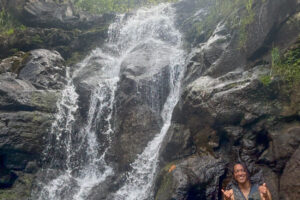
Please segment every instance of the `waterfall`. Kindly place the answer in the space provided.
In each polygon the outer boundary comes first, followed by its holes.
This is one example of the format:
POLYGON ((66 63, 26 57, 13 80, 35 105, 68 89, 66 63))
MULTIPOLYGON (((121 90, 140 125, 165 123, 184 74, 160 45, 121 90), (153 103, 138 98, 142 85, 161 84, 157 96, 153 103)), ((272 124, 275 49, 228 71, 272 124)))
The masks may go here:
MULTIPOLYGON (((164 17, 167 23, 161 25, 168 26, 166 30, 170 37, 176 38, 169 55, 168 54, 170 62, 168 68, 170 75, 169 82, 170 92, 168 96, 161 112, 161 116, 163 120, 163 125, 159 133, 150 141, 145 149, 131 165, 132 171, 128 173, 125 185, 118 190, 114 196, 115 200, 138 200, 153 199, 152 191, 155 177, 158 166, 158 159, 161 145, 171 123, 171 119, 174 108, 178 101, 179 100, 181 79, 183 78, 184 70, 185 55, 182 46, 181 33, 174 27, 174 10, 166 5, 166 7, 161 7, 160 15, 164 17), (164 12, 167 7, 169 12, 164 12)), ((167 38, 163 37, 161 38, 165 39, 167 38)))
MULTIPOLYGON (((182 40, 180 32, 176 29, 174 23, 175 13, 170 4, 161 4, 151 8, 143 8, 138 10, 133 14, 119 15, 114 23, 110 25, 108 42, 101 48, 97 48, 79 64, 74 72, 68 76, 68 83, 65 87, 57 104, 58 111, 48 137, 48 145, 44 152, 45 156, 43 169, 39 173, 36 185, 31 197, 32 200, 87 200, 93 188, 102 183, 110 176, 114 176, 114 169, 105 159, 110 146, 114 129, 113 125, 116 93, 120 79, 119 77, 123 67, 132 67, 134 63, 123 64, 130 54, 138 48, 146 44, 151 44, 150 52, 155 59, 149 60, 149 68, 145 75, 150 78, 167 67, 169 76, 169 93, 160 112, 163 122, 162 128, 144 150, 131 165, 133 170, 128 173, 126 182, 114 195, 115 200, 140 200, 152 198, 152 189, 158 165, 160 146, 170 125, 173 110, 178 100, 180 91, 180 84, 184 70, 184 61, 185 55, 182 49, 182 40), (91 89, 87 117, 83 120, 78 116, 80 105, 78 105, 80 96, 76 93, 78 84, 88 85, 91 89), (157 49, 165 51, 163 55, 157 49), (80 124, 80 129, 76 126, 80 124)), ((152 98, 150 102, 157 101, 152 98)))
POLYGON ((118 55, 112 53, 111 44, 114 38, 118 22, 110 26, 109 31, 109 40, 107 46, 107 53, 98 48, 93 51, 90 55, 77 65, 77 69, 73 72, 72 76, 68 75, 69 81, 62 93, 60 101, 58 101, 57 106, 58 111, 55 117, 48 140, 48 145, 44 153, 45 157, 44 161, 45 165, 39 176, 36 188, 32 191, 31 200, 85 200, 93 187, 102 182, 109 176, 113 174, 113 170, 105 160, 105 156, 110 143, 113 132, 112 121, 115 93, 119 79, 120 59, 118 55), (76 88, 74 82, 75 78, 84 79, 81 83, 86 83, 93 88, 91 94, 87 118, 84 125, 77 132, 74 128, 77 122, 76 113, 79 107, 78 102, 79 95, 76 92, 76 88), (90 71, 94 73, 87 78, 80 77, 90 71), (102 141, 98 140, 100 134, 102 141))

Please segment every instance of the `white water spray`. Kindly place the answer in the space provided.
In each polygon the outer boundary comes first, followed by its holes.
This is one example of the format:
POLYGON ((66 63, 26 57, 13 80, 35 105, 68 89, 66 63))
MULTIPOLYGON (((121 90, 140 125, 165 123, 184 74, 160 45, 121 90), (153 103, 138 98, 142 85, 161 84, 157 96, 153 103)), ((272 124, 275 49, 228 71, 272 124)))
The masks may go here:
POLYGON ((169 36, 173 37, 174 44, 168 56, 170 61, 169 66, 170 76, 170 80, 169 84, 170 88, 170 92, 164 105, 161 114, 163 121, 163 125, 160 132, 156 135, 154 139, 148 143, 142 154, 138 155, 138 158, 131 164, 132 170, 127 176, 127 180, 124 186, 119 189, 113 197, 117 200, 139 200, 152 199, 153 197, 152 191, 155 177, 158 165, 158 159, 161 145, 170 125, 172 115, 174 108, 178 101, 180 93, 180 85, 184 72, 184 67, 185 55, 183 49, 182 51, 181 35, 178 30, 174 27, 174 11, 169 6, 159 11, 160 16, 163 16, 168 23, 162 25, 168 26, 168 31, 169 36), (169 12, 162 12, 168 7, 169 12))
MULTIPOLYGON (((180 84, 183 74, 184 59, 185 55, 182 49, 181 35, 174 25, 174 9, 168 4, 162 4, 152 8, 139 9, 135 14, 130 16, 122 15, 117 18, 116 22, 109 27, 109 42, 101 49, 97 48, 85 59, 78 64, 79 68, 72 74, 67 85, 62 93, 62 97, 57 106, 58 112, 52 128, 49 146, 46 150, 47 157, 50 158, 46 167, 41 173, 41 179, 32 195, 32 200, 84 200, 88 198, 93 188, 103 182, 109 176, 113 175, 113 170, 105 160, 105 156, 111 142, 111 135, 115 132, 112 125, 115 94, 119 81, 120 68, 126 59, 138 48, 144 45, 148 47, 153 59, 149 60, 149 68, 144 77, 150 78, 167 66, 169 73, 169 84, 170 92, 161 112, 163 123, 162 129, 147 146, 144 151, 131 165, 133 169, 128 175, 126 184, 117 191, 114 199, 127 200, 141 200, 150 198, 157 168, 160 146, 170 125, 172 113, 179 97, 180 84), (74 82, 76 78, 80 80, 80 84, 86 84, 92 87, 89 109, 85 123, 76 133, 74 127, 77 122, 75 117, 78 112, 78 96, 74 82), (99 141, 99 137, 104 140, 99 141)), ((127 63, 127 67, 133 66, 135 63, 127 63)))

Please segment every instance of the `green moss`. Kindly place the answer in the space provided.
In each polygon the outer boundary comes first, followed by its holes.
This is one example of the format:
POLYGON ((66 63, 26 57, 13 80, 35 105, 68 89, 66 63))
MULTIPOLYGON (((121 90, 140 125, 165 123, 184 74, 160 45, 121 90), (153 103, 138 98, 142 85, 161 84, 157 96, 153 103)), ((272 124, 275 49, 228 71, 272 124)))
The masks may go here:
POLYGON ((300 83, 300 39, 297 43, 282 56, 280 56, 280 53, 278 48, 273 48, 271 53, 272 61, 272 73, 271 75, 275 76, 279 76, 290 85, 296 84, 300 83))
MULTIPOLYGON (((254 4, 253 0, 217 0, 213 1, 202 1, 208 3, 213 3, 207 15, 203 20, 199 21, 193 22, 187 34, 188 41, 197 41, 197 37, 203 39, 204 41, 208 39, 214 31, 217 24, 225 19, 226 23, 224 24, 231 30, 237 29, 239 37, 238 44, 239 48, 245 47, 248 38, 247 27, 254 22, 255 18, 255 13, 253 9, 254 4)), ((183 23, 188 23, 188 19, 187 21, 183 23)), ((193 18, 189 20, 194 20, 193 18)))
POLYGON ((269 75, 264 75, 259 78, 259 79, 263 84, 265 86, 269 86, 272 80, 272 77, 269 75))
POLYGON ((31 38, 31 42, 35 44, 42 44, 43 42, 43 41, 40 36, 41 35, 36 35, 31 38))
POLYGON ((33 179, 34 178, 31 174, 19 173, 18 174, 18 178, 14 184, 12 188, 6 189, 0 189, 0 199, 3 200, 20 200, 29 198, 31 191, 33 179))
POLYGON ((248 38, 248 34, 247 27, 254 22, 255 16, 255 14, 252 8, 253 4, 253 0, 246 0, 245 5, 246 10, 246 14, 242 17, 241 16, 240 23, 239 38, 239 48, 244 48, 246 44, 248 38))
POLYGON ((8 36, 13 34, 15 31, 13 28, 9 28, 8 30, 3 31, 3 34, 8 36))
POLYGON ((0 198, 4 200, 18 200, 18 197, 17 193, 13 192, 15 191, 9 190, 0 190, 0 198))
POLYGON ((286 54, 281 55, 280 52, 279 48, 275 47, 272 48, 271 53, 271 71, 269 75, 265 75, 260 77, 260 81, 266 86, 268 86, 271 82, 273 77, 280 77, 286 84, 280 88, 285 88, 286 92, 289 92, 295 84, 300 84, 300 37, 297 42, 288 50, 284 53, 286 54))
POLYGON ((169 196, 172 191, 172 185, 173 179, 172 174, 167 174, 163 177, 162 184, 160 186, 155 198, 155 200, 159 200, 164 199, 169 196))
POLYGON ((54 91, 53 92, 49 92, 43 93, 45 92, 35 91, 37 92, 33 92, 31 96, 31 101, 32 105, 37 107, 41 110, 46 111, 44 112, 54 113, 56 109, 56 103, 59 96, 59 93, 54 91))
POLYGON ((79 52, 73 52, 69 59, 66 60, 66 65, 69 66, 73 65, 77 63, 84 58, 84 54, 79 52))
POLYGON ((27 28, 23 25, 12 15, 4 8, 2 8, 2 10, 0 12, 0 35, 5 36, 9 36, 15 33, 16 30, 21 30, 21 31, 26 29, 27 28))
POLYGON ((159 187, 155 197, 155 200, 168 199, 169 199, 172 193, 173 176, 171 172, 170 174, 168 171, 173 164, 174 166, 174 162, 172 162, 168 164, 161 170, 161 178, 159 181, 159 187))
POLYGON ((18 52, 19 50, 17 48, 13 48, 8 51, 13 54, 14 54, 18 52))
POLYGON ((21 70, 25 65, 28 60, 28 59, 30 55, 30 53, 26 53, 22 56, 21 60, 16 60, 13 62, 11 71, 16 74, 20 74, 19 73, 21 70))

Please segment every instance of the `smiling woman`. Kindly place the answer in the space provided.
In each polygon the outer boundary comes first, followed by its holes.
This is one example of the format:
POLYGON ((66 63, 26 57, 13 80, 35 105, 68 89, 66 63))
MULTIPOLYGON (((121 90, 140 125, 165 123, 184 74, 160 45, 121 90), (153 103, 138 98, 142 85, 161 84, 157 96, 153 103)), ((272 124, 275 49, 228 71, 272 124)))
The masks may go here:
POLYGON ((246 167, 243 163, 235 163, 233 169, 233 176, 234 178, 233 183, 231 189, 227 190, 222 190, 224 200, 271 200, 271 195, 265 183, 263 185, 259 186, 256 184, 250 182, 249 172, 248 171, 246 167))

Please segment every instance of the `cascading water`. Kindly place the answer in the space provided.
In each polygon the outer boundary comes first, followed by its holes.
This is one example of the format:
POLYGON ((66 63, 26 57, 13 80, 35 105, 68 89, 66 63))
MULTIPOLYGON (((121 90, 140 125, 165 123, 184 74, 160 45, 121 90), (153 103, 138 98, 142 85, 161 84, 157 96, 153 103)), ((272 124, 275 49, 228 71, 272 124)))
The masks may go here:
MULTIPOLYGON (((180 81, 183 75, 183 70, 185 54, 182 48, 181 35, 174 25, 174 9, 168 4, 162 4, 155 7, 140 9, 133 15, 122 15, 117 17, 116 22, 109 27, 109 42, 101 49, 97 48, 88 57, 78 64, 78 69, 74 71, 67 84, 57 105, 58 111, 49 136, 49 144, 45 152, 45 165, 40 174, 37 185, 32 194, 31 200, 87 200, 93 188, 114 174, 112 167, 106 162, 105 157, 112 140, 111 136, 114 132, 113 123, 113 115, 115 94, 118 87, 120 71, 127 57, 139 47, 150 44, 149 53, 153 55, 146 76, 150 78, 167 67, 169 76, 169 94, 161 110, 161 116, 163 120, 163 125, 160 132, 148 144, 143 153, 139 155, 135 162, 131 164, 132 170, 128 174, 126 183, 113 195, 115 200, 136 200, 151 199, 152 189, 158 162, 160 146, 169 127, 173 110, 179 98, 180 81), (79 130, 76 129, 78 109, 79 96, 76 92, 75 80, 79 80, 79 84, 87 84, 92 88, 89 103, 89 109, 85 122, 79 130), (157 49, 162 49, 164 53, 157 51, 157 49)), ((150 102, 156 102, 155 96, 150 96, 150 102)), ((126 67, 135 65, 127 61, 126 67)))
MULTIPOLYGON (((49 144, 45 152, 45 162, 48 163, 42 171, 36 189, 33 191, 31 199, 36 200, 83 200, 87 198, 91 189, 96 185, 104 181, 106 177, 113 174, 112 168, 108 165, 104 159, 111 139, 110 136, 113 132, 112 121, 112 117, 115 93, 119 79, 119 59, 108 53, 103 53, 100 49, 96 49, 88 57, 78 64, 78 68, 69 79, 68 83, 62 93, 61 99, 57 105, 58 111, 49 136, 49 144), (90 76, 86 81, 94 88, 91 93, 90 103, 86 123, 77 133, 74 128, 76 121, 75 114, 78 109, 78 100, 79 96, 76 92, 76 88, 73 80, 79 77, 87 70, 93 70, 94 76, 90 76), (100 134, 103 141, 98 142, 97 134, 100 134)), ((114 40, 115 24, 109 28, 110 41, 114 40)))
POLYGON ((173 110, 178 101, 180 92, 180 85, 184 72, 184 67, 185 55, 182 46, 181 33, 174 27, 174 10, 167 5, 165 5, 160 7, 159 14, 168 23, 160 23, 159 26, 165 26, 164 33, 168 37, 160 37, 159 39, 163 41, 167 45, 172 48, 168 56, 170 61, 168 68, 170 76, 169 81, 170 92, 168 96, 161 112, 161 116, 163 120, 163 125, 159 133, 155 136, 153 140, 148 143, 142 154, 138 155, 138 158, 131 165, 132 171, 128 173, 125 185, 118 190, 114 196, 115 200, 138 200, 153 199, 152 191, 157 168, 158 166, 158 159, 161 145, 170 125, 173 110))

